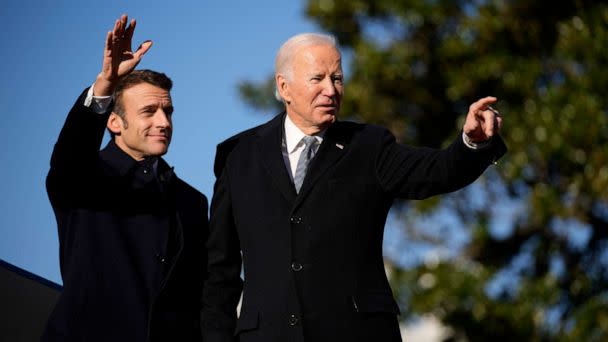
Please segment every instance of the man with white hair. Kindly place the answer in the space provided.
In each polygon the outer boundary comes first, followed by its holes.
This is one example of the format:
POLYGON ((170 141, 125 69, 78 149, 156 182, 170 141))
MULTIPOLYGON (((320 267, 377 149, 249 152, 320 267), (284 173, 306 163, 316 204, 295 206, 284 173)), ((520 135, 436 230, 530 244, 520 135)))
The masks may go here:
POLYGON ((293 341, 376 341, 401 341, 397 318, 399 311, 384 271, 382 255, 383 230, 389 209, 396 198, 419 199, 460 189, 474 181, 490 165, 507 151, 499 135, 502 119, 490 106, 497 98, 485 97, 471 105, 461 134, 447 149, 439 150, 400 145, 388 130, 381 127, 336 120, 344 90, 341 56, 333 37, 320 34, 302 34, 290 38, 277 54, 275 76, 277 95, 285 105, 285 111, 267 123, 239 134, 218 145, 215 166, 217 179, 211 207, 210 236, 208 241, 209 277, 204 289, 203 330, 208 341, 276 342, 293 341), (240 317, 236 318, 236 307, 242 288, 243 293, 240 317), (242 261, 244 266, 244 286, 240 278, 242 261))

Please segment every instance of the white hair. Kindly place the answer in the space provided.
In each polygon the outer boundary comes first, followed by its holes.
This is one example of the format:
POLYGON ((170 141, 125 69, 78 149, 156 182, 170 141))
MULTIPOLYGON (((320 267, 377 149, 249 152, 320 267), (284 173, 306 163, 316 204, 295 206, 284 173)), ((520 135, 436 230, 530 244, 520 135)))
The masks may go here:
MULTIPOLYGON (((286 79, 291 81, 293 70, 292 70, 295 51, 299 48, 304 46, 323 45, 331 45, 339 51, 337 44, 337 39, 332 35, 317 33, 302 33, 289 38, 280 48, 277 54, 275 62, 275 75, 282 74, 286 79)), ((275 82, 275 96, 277 100, 284 102, 284 100, 281 96, 275 82)))

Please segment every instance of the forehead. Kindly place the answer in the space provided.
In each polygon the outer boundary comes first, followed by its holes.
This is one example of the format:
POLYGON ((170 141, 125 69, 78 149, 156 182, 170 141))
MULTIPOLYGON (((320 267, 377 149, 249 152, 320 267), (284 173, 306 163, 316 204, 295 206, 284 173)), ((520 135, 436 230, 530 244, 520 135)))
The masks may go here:
POLYGON ((341 70, 341 56, 339 51, 334 46, 327 44, 320 45, 313 45, 303 46, 297 49, 294 55, 294 63, 293 65, 294 69, 299 69, 306 72, 321 71, 328 71, 333 72, 341 70))
POLYGON ((147 83, 140 83, 123 91, 123 98, 125 102, 138 103, 161 102, 171 102, 171 97, 169 91, 154 85, 147 83))

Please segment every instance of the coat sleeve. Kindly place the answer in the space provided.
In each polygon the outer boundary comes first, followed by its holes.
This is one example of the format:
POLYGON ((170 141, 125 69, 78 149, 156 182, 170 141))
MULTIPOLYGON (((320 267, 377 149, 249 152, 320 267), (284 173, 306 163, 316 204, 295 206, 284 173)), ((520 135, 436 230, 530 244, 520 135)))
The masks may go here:
POLYGON ((65 203, 76 190, 80 188, 85 177, 89 177, 97 159, 109 114, 98 114, 84 104, 88 89, 87 87, 78 98, 68 114, 52 153, 49 171, 46 182, 48 194, 53 204, 65 203))
POLYGON ((413 147, 397 143, 393 135, 385 130, 381 138, 375 166, 378 181, 384 190, 398 198, 411 199, 422 199, 439 194, 455 191, 475 181, 489 165, 496 161, 506 153, 506 147, 502 139, 498 136, 493 137, 488 146, 479 150, 474 150, 467 147, 462 140, 461 133, 446 149, 435 149, 420 147, 413 147))
POLYGON ((230 342, 235 341, 234 333, 236 324, 236 308, 241 294, 243 281, 240 277, 242 260, 240 252, 240 245, 233 216, 231 199, 229 173, 229 166, 225 165, 227 157, 224 146, 220 145, 216 154, 215 169, 218 177, 214 187, 214 193, 211 204, 209 237, 207 242, 208 262, 208 278, 205 284, 203 294, 202 327, 205 342, 230 342))

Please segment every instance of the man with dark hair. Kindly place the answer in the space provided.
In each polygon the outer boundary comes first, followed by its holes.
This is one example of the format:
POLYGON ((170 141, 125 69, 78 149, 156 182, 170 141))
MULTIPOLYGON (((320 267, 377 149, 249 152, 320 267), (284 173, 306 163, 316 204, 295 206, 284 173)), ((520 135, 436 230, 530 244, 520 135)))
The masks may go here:
POLYGON ((275 73, 276 95, 284 104, 286 110, 267 123, 241 133, 218 145, 215 164, 216 182, 211 208, 210 231, 208 242, 209 277, 205 284, 203 319, 206 341, 229 342, 236 336, 240 342, 337 342, 392 342, 401 341, 397 316, 399 311, 384 271, 382 255, 383 231, 389 209, 396 198, 419 199, 460 189, 473 181, 507 150, 499 135, 502 119, 490 106, 497 98, 485 97, 470 105, 462 131, 448 148, 441 150, 408 146, 397 143, 394 136, 383 127, 336 120, 345 88, 340 53, 333 37, 319 34, 302 34, 290 38, 277 53, 275 73), (241 293, 243 289, 240 315, 237 322, 235 309, 241 293), (241 279, 241 261, 244 266, 244 286, 241 279))
POLYGON ((133 71, 152 43, 146 40, 134 53, 130 48, 136 21, 127 22, 127 16, 123 15, 107 35, 102 68, 93 86, 85 90, 70 111, 53 151, 47 182, 47 190, 57 220, 60 246, 60 263, 64 289, 43 333, 42 341, 201 341, 200 317, 202 288, 206 270, 206 255, 204 244, 208 233, 207 200, 202 194, 178 178, 161 156, 167 152, 172 136, 172 103, 170 93, 172 81, 164 74, 148 70, 133 71), (99 150, 106 127, 111 133, 113 138, 103 150, 99 150))
POLYGON ((114 106, 113 111, 121 117, 124 118, 125 112, 123 101, 123 94, 126 89, 141 83, 147 83, 167 91, 171 90, 173 85, 172 80, 163 73, 160 73, 149 70, 135 70, 124 76, 116 86, 114 92, 114 106))

